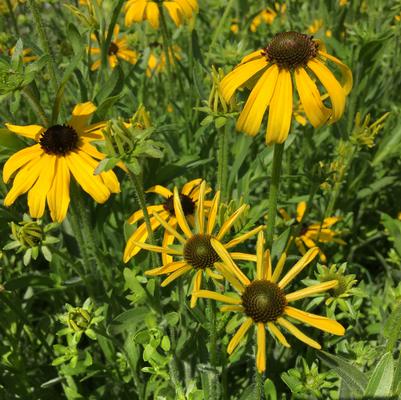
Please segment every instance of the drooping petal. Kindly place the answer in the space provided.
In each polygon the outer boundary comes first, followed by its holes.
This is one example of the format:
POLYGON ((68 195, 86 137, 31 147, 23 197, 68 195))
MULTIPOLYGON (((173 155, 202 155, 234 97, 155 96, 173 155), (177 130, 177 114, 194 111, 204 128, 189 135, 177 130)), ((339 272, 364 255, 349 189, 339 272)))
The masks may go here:
POLYGON ((270 102, 268 120, 266 135, 266 144, 279 143, 283 143, 287 138, 289 133, 291 122, 293 106, 292 80, 290 71, 285 69, 281 69, 278 76, 274 92, 270 102))
POLYGON ((337 80, 331 71, 321 62, 316 59, 312 59, 306 64, 310 68, 320 81, 327 91, 331 100, 332 108, 332 115, 330 121, 334 122, 340 119, 344 111, 345 105, 345 92, 343 88, 337 80))
POLYGON ((16 171, 25 165, 33 159, 37 159, 44 153, 42 149, 38 143, 36 145, 25 148, 12 155, 5 163, 3 169, 3 180, 6 184, 14 173, 16 171))
POLYGON ((270 102, 275 88, 279 72, 278 66, 274 64, 265 71, 252 90, 244 107, 236 123, 236 129, 244 132, 252 136, 256 135, 259 131, 263 117, 270 102))
POLYGON ((287 273, 280 281, 277 285, 282 289, 283 289, 315 258, 319 252, 319 249, 316 247, 309 250, 287 273))
POLYGON ((186 18, 191 18, 193 13, 193 9, 190 3, 186 0, 175 0, 175 3, 177 3, 182 11, 183 15, 185 15, 186 18))
MULTIPOLYGON (((133 224, 142 219, 143 219, 143 212, 141 209, 136 211, 128 218, 127 222, 130 224, 133 224)), ((150 206, 147 206, 147 210, 149 214, 152 214, 154 212, 159 212, 163 210, 164 209, 163 205, 154 205, 150 206)), ((168 214, 165 215, 168 216, 168 214)))
POLYGON ((295 79, 297 91, 305 113, 311 124, 316 128, 322 126, 330 118, 331 110, 324 106, 321 96, 316 85, 302 66, 295 70, 295 79))
POLYGON ((47 202, 50 210, 50 214, 53 221, 61 222, 65 219, 69 205, 70 201, 70 172, 67 165, 66 161, 64 157, 56 157, 55 171, 53 183, 47 195, 47 202))
POLYGON ((284 347, 291 347, 285 337, 276 325, 275 323, 269 322, 267 323, 268 327, 273 335, 275 336, 284 347))
POLYGON ((184 245, 185 245, 187 241, 186 240, 183 236, 178 233, 175 228, 174 228, 161 217, 159 216, 157 212, 153 212, 153 216, 166 230, 168 232, 176 238, 184 245))
POLYGON ((38 141, 40 136, 46 129, 43 127, 39 125, 30 125, 22 126, 14 125, 7 123, 4 125, 6 126, 8 130, 21 136, 22 136, 38 141))
POLYGON ((96 106, 92 102, 88 101, 88 102, 77 104, 74 108, 72 112, 72 117, 69 122, 69 125, 73 127, 78 133, 81 133, 86 125, 88 125, 89 120, 96 110, 96 106))
POLYGON ((172 273, 186 266, 188 264, 184 261, 175 261, 177 262, 172 262, 161 267, 159 267, 146 271, 145 270, 145 275, 154 276, 155 276, 172 273))
POLYGON ((251 318, 247 318, 245 321, 237 331, 229 343, 227 350, 228 354, 231 354, 235 349, 238 345, 244 336, 252 325, 253 321, 251 318))
POLYGON ((323 331, 333 334, 341 336, 345 334, 345 328, 339 323, 335 320, 303 311, 289 306, 287 306, 284 311, 285 314, 291 317, 314 327, 323 331))
POLYGON ((125 14, 125 25, 128 26, 135 22, 139 22, 143 20, 146 4, 147 6, 147 1, 145 0, 138 0, 140 1, 131 2, 127 2, 125 6, 126 13, 125 14))
POLYGON ((76 180, 85 192, 86 192, 98 203, 104 203, 108 199, 110 195, 110 191, 99 176, 94 175, 94 168, 86 161, 86 157, 82 156, 86 154, 78 150, 77 152, 70 152, 65 158, 67 162, 68 167, 76 180))
POLYGON ((166 286, 173 281, 179 277, 192 269, 192 267, 190 266, 186 266, 174 272, 170 275, 161 283, 161 287, 165 287, 166 286))
MULTIPOLYGON (((167 231, 165 231, 163 237, 162 247, 169 247, 174 242, 175 238, 176 237, 172 235, 167 231)), ((159 214, 159 216, 165 220, 171 227, 172 228, 176 230, 177 224, 177 220, 173 217, 169 217, 168 212, 165 212, 165 216, 164 217, 164 212, 159 214)), ((162 253, 162 261, 164 265, 165 265, 173 261, 173 257, 170 255, 166 253, 162 253)))
POLYGON ((202 181, 202 178, 199 178, 192 180, 184 184, 181 191, 181 194, 183 194, 187 196, 189 196, 194 188, 200 185, 202 181))
POLYGON ((193 308, 196 306, 197 300, 198 297, 193 294, 199 291, 201 286, 203 272, 202 270, 198 270, 195 275, 193 282, 193 287, 191 299, 190 303, 190 307, 193 308))
POLYGON ((225 303, 236 305, 238 305, 242 303, 241 299, 232 297, 218 293, 212 291, 206 290, 200 290, 197 292, 193 294, 197 296, 197 297, 204 298, 208 298, 225 303))
POLYGON ((266 338, 265 325, 262 323, 258 323, 257 326, 257 350, 256 363, 259 373, 263 373, 266 369, 266 338))
POLYGON ((297 327, 287 320, 281 317, 280 316, 277 320, 277 324, 278 323, 285 328, 298 339, 310 346, 317 349, 321 349, 321 345, 306 335, 297 328, 297 327))
POLYGON ((266 59, 266 58, 263 54, 263 50, 261 49, 254 51, 242 58, 241 63, 242 64, 243 64, 255 59, 262 59, 260 58, 266 59))
POLYGON ((325 282, 307 287, 291 293, 286 295, 286 299, 288 303, 319 293, 324 292, 333 288, 337 286, 339 281, 335 280, 331 280, 326 282, 325 282))
POLYGON ((177 188, 175 186, 174 191, 174 209, 176 218, 179 226, 186 236, 188 238, 192 237, 192 233, 188 225, 185 215, 183 211, 179 193, 178 192, 177 188))
POLYGON ((156 185, 146 190, 146 193, 155 193, 160 195, 166 199, 173 196, 173 193, 168 189, 167 188, 160 185, 156 185))
POLYGON ((300 202, 299 202, 297 206, 297 216, 296 218, 297 222, 301 222, 302 221, 307 207, 307 203, 304 201, 300 202))
POLYGON ((238 280, 238 279, 223 263, 217 262, 216 264, 215 262, 215 267, 227 280, 232 286, 234 288, 240 293, 243 293, 245 289, 244 285, 238 280))
POLYGON ((28 193, 28 197, 27 197, 30 215, 34 218, 41 218, 44 213, 47 195, 53 183, 54 178, 55 174, 55 164, 57 157, 52 155, 45 154, 41 157, 43 157, 43 162, 45 165, 37 180, 28 193))
POLYGON ((265 58, 259 58, 240 65, 223 78, 220 85, 221 92, 226 102, 229 102, 237 89, 243 85, 243 84, 268 65, 268 64, 265 58))
POLYGON ((170 17, 173 21, 177 27, 181 25, 183 21, 181 8, 175 3, 171 1, 165 1, 164 0, 163 5, 167 11, 170 17))
POLYGON ((151 1, 149 3, 148 1, 145 11, 145 16, 148 21, 152 27, 152 28, 157 29, 159 28, 159 14, 160 14, 158 6, 155 2, 151 1))

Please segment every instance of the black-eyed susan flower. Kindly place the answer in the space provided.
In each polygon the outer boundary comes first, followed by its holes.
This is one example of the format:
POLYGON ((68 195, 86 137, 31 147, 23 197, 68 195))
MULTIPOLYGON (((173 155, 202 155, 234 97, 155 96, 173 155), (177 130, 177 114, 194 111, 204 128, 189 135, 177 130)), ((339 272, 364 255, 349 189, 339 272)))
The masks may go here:
POLYGON ((318 254, 318 248, 311 249, 281 278, 287 255, 283 252, 273 272, 269 250, 264 251, 264 235, 261 231, 258 236, 256 256, 256 275, 252 281, 241 271, 227 251, 217 240, 211 238, 211 245, 222 261, 215 264, 216 269, 223 275, 239 295, 235 297, 206 290, 201 290, 193 293, 194 297, 210 298, 228 304, 221 307, 221 311, 231 311, 243 313, 246 318, 229 343, 227 350, 230 355, 234 351, 252 325, 256 325, 257 339, 257 349, 256 364, 259 372, 264 372, 266 368, 266 328, 284 347, 291 347, 279 327, 284 328, 301 341, 316 349, 320 349, 321 345, 308 336, 293 324, 289 319, 293 319, 324 331, 337 335, 343 335, 345 331, 344 327, 336 321, 325 317, 305 312, 289 305, 295 301, 319 293, 326 291, 336 286, 338 282, 334 280, 318 284, 287 294, 285 290, 288 285, 318 254))
POLYGON ((272 25, 278 14, 283 15, 285 14, 286 8, 286 4, 284 4, 280 5, 280 4, 276 2, 275 4, 274 11, 272 8, 268 7, 260 12, 253 18, 251 22, 250 29, 252 32, 256 32, 256 31, 261 24, 263 24, 272 25))
MULTIPOLYGON (((306 202, 300 202, 297 206, 297 211, 296 220, 301 226, 298 237, 295 237, 295 244, 302 255, 306 253, 306 248, 314 248, 320 245, 318 243, 336 243, 342 245, 346 245, 345 241, 338 237, 339 232, 332 229, 333 225, 340 221, 340 217, 328 217, 324 219, 322 223, 316 223, 306 224, 303 220, 307 206, 306 202)), ((292 219, 285 210, 282 208, 278 210, 285 221, 289 221, 292 219)), ((327 257, 319 246, 319 255, 321 263, 327 263, 327 257)))
MULTIPOLYGON (((167 66, 166 59, 166 55, 164 51, 159 55, 153 47, 149 54, 146 71, 146 75, 150 78, 157 74, 161 73, 165 71, 167 66)), ((171 66, 177 61, 182 59, 181 54, 181 49, 178 45, 173 45, 169 50, 169 56, 170 54, 169 60, 171 66)))
POLYGON ((93 175, 99 160, 104 158, 104 154, 98 151, 90 142, 104 139, 101 130, 106 124, 102 122, 89 125, 89 121, 96 109, 95 105, 91 102, 75 105, 70 120, 62 125, 57 124, 46 128, 39 125, 18 126, 7 123, 6 126, 9 131, 33 140, 37 143, 19 151, 10 157, 5 164, 3 170, 3 179, 6 184, 14 176, 13 185, 4 200, 4 206, 11 206, 20 195, 29 192, 27 197, 30 215, 35 218, 40 218, 44 213, 46 200, 50 210, 51 218, 55 221, 61 222, 65 218, 70 201, 70 195, 69 191, 71 174, 82 188, 98 203, 104 203, 109 197, 111 193, 118 193, 121 189, 117 178, 112 170, 97 175, 93 175))
MULTIPOLYGON (((111 68, 115 68, 118 63, 120 59, 124 60, 131 64, 135 64, 138 59, 137 53, 129 48, 127 37, 126 35, 119 35, 120 29, 119 25, 116 23, 113 33, 113 37, 111 41, 107 52, 107 56, 108 62, 111 68)), ((98 55, 100 58, 101 49, 97 47, 90 47, 90 53, 94 55, 98 55)), ((102 60, 98 59, 93 64, 91 67, 91 70, 95 70, 99 69, 102 60)), ((96 40, 95 35, 91 35, 92 40, 96 40)))
MULTIPOLYGON (((177 225, 177 220, 175 215, 174 202, 174 195, 172 191, 165 187, 157 184, 146 191, 148 193, 154 193, 160 195, 165 201, 160 204, 148 206, 147 209, 150 215, 154 212, 158 212, 158 217, 161 218, 173 228, 175 229, 177 225)), ((199 189, 203 179, 200 178, 190 181, 184 184, 179 194, 183 212, 191 225, 194 226, 194 216, 199 196, 199 189)), ((135 245, 136 242, 145 242, 148 237, 147 227, 144 221, 127 241, 124 254, 124 262, 127 262, 141 250, 141 247, 135 245)), ((128 220, 128 224, 135 224, 144 219, 143 210, 138 210, 131 215, 128 220)), ((167 247, 174 240, 174 236, 167 230, 164 232, 163 247, 167 247)), ((154 231, 161 225, 153 215, 150 220, 152 230, 154 231)), ((168 263, 171 258, 163 252, 162 257, 164 263, 168 263)), ((207 211, 211 205, 211 201, 204 201, 204 207, 207 211)), ((206 189, 207 194, 211 189, 206 189)))
POLYGON ((190 20, 198 10, 198 0, 171 0, 165 1, 163 0, 159 2, 146 0, 128 0, 125 6, 125 23, 128 27, 133 23, 147 20, 154 29, 158 29, 160 22, 160 7, 162 6, 166 11, 177 27, 179 26, 186 20, 190 20))
POLYGON ((308 119, 315 128, 328 123, 333 123, 341 117, 344 111, 346 97, 352 86, 352 74, 349 68, 338 59, 326 53, 321 43, 315 40, 310 36, 293 31, 276 34, 266 48, 254 52, 243 58, 240 64, 224 78, 221 84, 221 89, 226 102, 230 101, 234 94, 240 87, 245 86, 252 89, 244 107, 237 121, 236 128, 252 136, 256 135, 259 131, 265 112, 269 108, 266 136, 266 143, 284 143, 289 133, 293 112, 293 80, 295 84, 300 102, 308 119), (341 84, 326 65, 327 61, 331 61, 338 66, 343 76, 343 81, 341 84), (328 92, 320 94, 320 85, 328 92), (326 104, 326 98, 330 98, 331 108, 326 104))
MULTIPOLYGON (((203 181, 199 189, 198 201, 196 205, 194 225, 191 229, 185 210, 186 204, 182 200, 177 188, 174 189, 174 195, 172 199, 177 223, 183 234, 180 233, 162 218, 157 211, 153 210, 153 216, 172 236, 171 244, 176 240, 180 243, 172 247, 165 244, 161 247, 135 241, 133 244, 144 249, 172 256, 172 260, 168 263, 148 271, 145 273, 152 276, 161 275, 168 275, 161 284, 164 287, 182 275, 190 271, 194 272, 192 287, 194 291, 198 291, 201 286, 203 274, 215 279, 221 279, 221 275, 214 273, 214 263, 221 260, 211 245, 212 239, 219 243, 227 251, 248 239, 261 230, 263 226, 258 227, 225 243, 224 238, 247 207, 243 205, 230 216, 221 226, 219 230, 215 230, 217 216, 219 208, 220 192, 215 193, 206 219, 205 202, 206 183, 203 181)), ((230 252, 231 258, 242 260, 255 260, 254 256, 248 254, 230 252)), ((193 295, 191 301, 191 307, 195 307, 196 299, 193 295)))

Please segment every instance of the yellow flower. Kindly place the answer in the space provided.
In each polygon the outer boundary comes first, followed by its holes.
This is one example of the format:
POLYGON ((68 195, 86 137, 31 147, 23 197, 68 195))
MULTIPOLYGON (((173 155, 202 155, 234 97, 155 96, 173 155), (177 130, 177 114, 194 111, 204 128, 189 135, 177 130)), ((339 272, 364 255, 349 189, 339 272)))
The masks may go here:
POLYGON ((162 1, 158 4, 156 1, 142 0, 128 0, 125 6, 125 23, 128 27, 133 23, 147 20, 154 29, 158 29, 160 22, 160 13, 161 11, 159 7, 162 5, 177 27, 179 26, 186 20, 190 20, 198 10, 198 0, 176 0, 162 1))
POLYGON ((269 250, 264 251, 264 236, 262 231, 258 235, 256 255, 256 275, 252 281, 240 270, 224 247, 216 240, 212 239, 211 244, 222 261, 215 264, 216 269, 226 278, 239 295, 235 297, 221 294, 207 290, 200 290, 193 293, 194 297, 210 298, 228 304, 221 307, 221 311, 233 311, 242 313, 247 317, 229 343, 227 351, 230 355, 234 351, 252 325, 256 324, 257 334, 257 346, 256 365, 259 372, 264 372, 266 368, 266 326, 270 333, 274 337, 285 347, 291 347, 278 326, 286 329, 298 339, 312 347, 317 349, 321 348, 320 344, 305 334, 289 321, 288 317, 307 324, 323 331, 338 335, 344 335, 345 331, 344 327, 336 321, 328 318, 306 312, 288 305, 288 304, 300 299, 337 287, 338 281, 334 280, 310 286, 285 295, 284 288, 315 258, 318 252, 317 248, 310 249, 280 280, 281 275, 286 259, 286 254, 283 252, 273 272, 269 250))
MULTIPOLYGON (((335 243, 345 245, 346 243, 341 239, 337 237, 338 232, 330 228, 341 219, 338 217, 329 217, 324 219, 322 223, 314 223, 310 224, 302 223, 307 206, 306 202, 300 202, 297 206, 297 214, 295 219, 298 223, 302 224, 299 236, 295 238, 295 243, 301 254, 305 254, 306 250, 305 246, 308 248, 315 248, 320 243, 335 243)), ((288 221, 292 219, 282 207, 279 211, 284 220, 288 221)), ((327 258, 323 251, 319 248, 320 261, 325 264, 327 263, 327 258)))
MULTIPOLYGON (((165 201, 160 204, 147 207, 148 213, 159 212, 158 216, 175 229, 177 222, 174 211, 174 195, 169 189, 160 185, 156 185, 145 191, 148 193, 155 193, 163 197, 165 201)), ((179 194, 184 214, 192 225, 194 224, 194 215, 199 195, 199 190, 202 179, 199 178, 188 182, 183 186, 179 194)), ((127 241, 124 254, 124 262, 127 262, 141 250, 141 247, 136 246, 134 242, 144 242, 148 239, 148 234, 145 222, 143 222, 127 241)), ((134 224, 144 219, 142 210, 137 210, 129 218, 127 223, 134 224)), ((164 235, 163 246, 166 247, 171 243, 174 238, 166 229, 164 235)), ((161 225, 153 215, 150 219, 152 230, 154 231, 161 225)), ((170 262, 171 258, 163 253, 162 255, 164 263, 170 262)), ((210 207, 211 201, 205 201, 204 206, 207 211, 210 207)), ((210 190, 209 188, 206 192, 207 194, 210 190)))
POLYGON ((256 32, 257 29, 263 22, 269 25, 271 25, 277 16, 277 13, 273 10, 270 8, 268 8, 263 10, 254 17, 251 22, 250 29, 252 32, 256 32))
POLYGON ((312 24, 308 27, 308 33, 310 33, 312 35, 316 34, 323 26, 323 20, 321 19, 315 19, 312 24))
MULTIPOLYGON (((22 61, 25 63, 32 62, 30 61, 35 61, 38 57, 34 55, 31 55, 32 50, 31 48, 27 48, 22 50, 22 61)), ((9 52, 10 56, 12 56, 15 51, 15 46, 11 48, 10 47, 9 52)))
POLYGON ((3 179, 6 184, 16 172, 11 190, 8 193, 4 200, 4 206, 11 206, 20 195, 28 192, 28 203, 30 215, 35 218, 40 218, 44 213, 46 200, 53 220, 60 222, 65 218, 70 201, 69 187, 71 174, 84 191, 91 195, 96 202, 103 203, 108 199, 111 193, 118 193, 121 189, 117 178, 112 170, 97 175, 93 175, 99 160, 105 158, 104 154, 98 151, 90 142, 103 139, 101 129, 106 125, 102 122, 88 125, 89 120, 97 109, 91 102, 75 105, 72 114, 72 118, 62 126, 58 124, 47 128, 37 125, 18 126, 6 123, 7 130, 36 141, 37 143, 17 152, 8 159, 3 168, 3 179))
MULTIPOLYGON (((163 50, 160 56, 152 49, 149 55, 147 68, 146 73, 147 77, 151 78, 156 74, 166 71, 166 56, 163 50)), ((170 64, 174 64, 176 60, 181 60, 182 58, 180 54, 181 49, 178 45, 173 45, 169 50, 170 60, 170 64)))
POLYGON ((289 133, 293 111, 293 79, 294 79, 300 101, 308 119, 315 128, 328 123, 333 123, 341 117, 344 110, 346 97, 352 86, 352 74, 349 68, 339 60, 323 51, 322 45, 310 36, 296 32, 284 32, 276 35, 265 49, 256 51, 243 58, 240 64, 221 81, 221 90, 226 102, 230 101, 236 91, 243 86, 253 88, 236 124, 236 129, 253 136, 258 133, 266 110, 269 106, 269 112, 266 135, 266 143, 284 143, 289 133), (334 62, 340 69, 344 78, 344 83, 340 84, 334 75, 326 65, 327 60, 334 62), (322 97, 315 82, 315 77, 328 92, 322 97), (328 97, 331 101, 331 108, 327 107, 322 101, 328 97))
MULTIPOLYGON (((118 59, 122 59, 134 65, 137 62, 138 56, 136 52, 128 48, 128 43, 126 35, 119 37, 119 31, 120 29, 118 24, 116 24, 113 33, 113 39, 110 43, 108 50, 108 54, 107 58, 111 68, 115 68, 118 63, 118 59)), ((90 54, 100 55, 101 49, 97 47, 90 47, 90 54)), ((91 70, 96 70, 100 68, 101 63, 100 59, 93 63, 91 70)), ((95 35, 91 34, 92 40, 96 40, 95 35)))
MULTIPOLYGON (((172 201, 175 213, 175 219, 183 234, 179 233, 171 224, 166 222, 162 214, 160 217, 158 211, 152 211, 154 219, 166 229, 172 236, 170 243, 164 243, 162 247, 152 245, 140 242, 133 242, 132 244, 147 250, 169 255, 179 259, 145 272, 149 275, 169 275, 160 285, 164 287, 182 275, 190 271, 194 271, 193 284, 193 291, 198 291, 201 286, 203 274, 215 279, 221 279, 220 275, 212 271, 215 262, 219 261, 219 257, 211 245, 212 238, 219 243, 226 251, 238 245, 261 230, 263 226, 258 227, 225 243, 222 241, 235 222, 245 210, 247 206, 243 205, 230 216, 215 233, 215 227, 219 206, 220 192, 216 193, 210 207, 206 222, 205 201, 206 184, 204 180, 199 189, 198 201, 196 205, 194 227, 190 229, 189 219, 185 212, 186 203, 175 188, 172 201), (169 247, 176 238, 181 244, 169 247)), ((254 256, 242 253, 231 253, 231 258, 243 260, 255 260, 254 256)), ((191 307, 196 306, 196 297, 192 296, 191 301, 191 307)))
POLYGON ((342 7, 348 4, 348 0, 339 0, 339 4, 341 8, 342 7))
POLYGON ((232 19, 231 23, 230 30, 232 33, 237 34, 239 31, 239 20, 237 19, 232 19))

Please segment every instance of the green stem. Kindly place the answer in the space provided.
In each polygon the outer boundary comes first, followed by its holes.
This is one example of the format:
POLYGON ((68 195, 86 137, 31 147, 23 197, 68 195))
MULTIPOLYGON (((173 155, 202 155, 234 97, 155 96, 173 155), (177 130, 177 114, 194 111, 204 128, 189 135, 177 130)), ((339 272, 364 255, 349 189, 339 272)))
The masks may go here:
POLYGON ((221 192, 221 201, 223 202, 227 200, 227 189, 228 167, 228 124, 218 131, 219 142, 218 147, 218 188, 221 192))
MULTIPOLYGON (((143 188, 142 182, 139 176, 134 174, 133 172, 128 169, 128 175, 133 185, 134 190, 137 201, 143 213, 144 220, 146 225, 148 236, 150 244, 154 244, 154 238, 153 231, 151 226, 150 217, 147 208, 145 198, 145 194, 143 188)), ((158 261, 157 256, 154 252, 151 252, 152 257, 152 261, 154 264, 154 266, 158 265, 158 261)))
POLYGON ((20 34, 17 22, 12 5, 10 0, 6 0, 6 1, 9 11, 14 28, 17 36, 20 36, 20 34))
POLYGON ((25 86, 22 92, 23 95, 26 99, 30 105, 32 109, 41 121, 45 127, 48 127, 49 123, 48 119, 39 101, 29 86, 25 86))
POLYGON ((209 46, 209 50, 206 56, 205 66, 209 64, 211 52, 218 38, 222 36, 221 32, 231 11, 231 9, 234 3, 234 0, 230 0, 228 4, 225 6, 225 10, 215 31, 212 38, 211 42, 209 46))
POLYGON ((36 4, 35 0, 29 0, 29 5, 31 9, 32 14, 35 25, 39 38, 39 39, 43 52, 49 56, 47 66, 48 66, 48 70, 50 77, 51 84, 55 93, 57 93, 58 87, 57 74, 57 70, 54 55, 50 47, 48 38, 46 35, 42 20, 36 4))
POLYGON ((257 369, 256 368, 255 375, 255 394, 254 399, 257 400, 261 400, 264 398, 263 393, 263 378, 262 374, 259 373, 257 369))
POLYGON ((210 398, 220 398, 217 395, 217 389, 216 368, 218 364, 217 355, 217 341, 216 318, 216 312, 215 305, 214 301, 209 299, 207 303, 206 316, 208 321, 209 339, 209 355, 210 363, 213 368, 213 376, 210 383, 210 398))
POLYGON ((281 171, 282 161, 284 148, 284 144, 275 144, 274 149, 272 171, 269 194, 268 205, 267 235, 266 247, 271 250, 272 245, 273 241, 275 222, 277 211, 277 204, 279 191, 279 187, 281 171))
POLYGON ((176 399, 179 400, 184 400, 186 399, 182 385, 179 379, 179 375, 176 362, 174 355, 171 355, 171 358, 169 362, 169 371, 172 382, 176 392, 176 399))

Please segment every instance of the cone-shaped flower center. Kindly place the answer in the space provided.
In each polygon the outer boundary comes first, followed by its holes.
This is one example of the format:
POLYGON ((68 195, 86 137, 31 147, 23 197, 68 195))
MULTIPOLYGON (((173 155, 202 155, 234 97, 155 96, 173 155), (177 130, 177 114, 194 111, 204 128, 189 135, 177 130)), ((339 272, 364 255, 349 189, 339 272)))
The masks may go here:
MULTIPOLYGON (((188 196, 183 194, 180 194, 180 199, 182 208, 185 216, 189 215, 193 215, 195 210, 195 204, 193 200, 188 196)), ((174 197, 170 196, 166 201, 163 206, 166 211, 167 211, 173 216, 175 215, 174 206, 174 197)))
POLYGON ((118 45, 114 42, 111 42, 108 49, 108 55, 116 55, 118 53, 119 49, 118 45))
POLYGON ((202 269, 211 268, 215 265, 213 264, 221 259, 213 248, 210 241, 211 235, 197 234, 188 239, 184 247, 184 257, 185 261, 195 269, 202 269))
POLYGON ((79 137, 75 129, 70 126, 62 125, 54 125, 46 130, 41 136, 39 141, 42 148, 46 153, 56 155, 65 155, 74 150, 78 148, 79 137))
POLYGON ((252 318, 255 323, 260 322, 265 323, 274 321, 283 314, 286 303, 286 299, 283 291, 279 287, 278 285, 272 282, 264 280, 256 280, 246 287, 242 296, 242 303, 246 315, 252 318))
POLYGON ((296 32, 291 31, 289 32, 283 32, 275 35, 264 51, 265 55, 269 61, 276 63, 279 67, 291 70, 306 65, 309 60, 317 56, 318 48, 318 43, 314 41, 312 36, 296 32))

